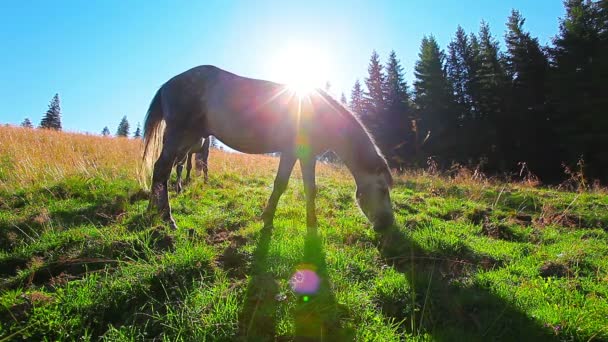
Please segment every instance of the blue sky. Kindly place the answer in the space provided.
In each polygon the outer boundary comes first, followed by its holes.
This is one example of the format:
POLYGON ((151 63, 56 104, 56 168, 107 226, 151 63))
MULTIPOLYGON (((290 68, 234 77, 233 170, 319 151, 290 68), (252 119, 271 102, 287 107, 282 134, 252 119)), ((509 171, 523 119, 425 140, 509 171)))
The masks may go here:
POLYGON ((329 66, 326 79, 331 81, 333 93, 349 92, 355 80, 365 76, 371 50, 376 49, 384 61, 392 48, 396 51, 410 81, 421 38, 426 34, 433 34, 444 49, 460 23, 467 32, 477 31, 481 20, 488 21, 494 34, 502 39, 506 20, 512 8, 518 8, 527 19, 526 28, 546 44, 558 32, 558 17, 562 17, 564 12, 561 0, 440 1, 436 0, 414 1, 248 1, 124 1, 112 0, 94 1, 61 1, 0 1, 0 104, 0 123, 18 124, 27 116, 37 126, 55 92, 61 95, 64 130, 99 133, 106 125, 114 132, 121 117, 126 114, 132 126, 144 119, 148 104, 157 88, 171 77, 196 65, 211 64, 245 76, 274 80, 272 62, 283 46, 304 42, 326 52, 329 66))

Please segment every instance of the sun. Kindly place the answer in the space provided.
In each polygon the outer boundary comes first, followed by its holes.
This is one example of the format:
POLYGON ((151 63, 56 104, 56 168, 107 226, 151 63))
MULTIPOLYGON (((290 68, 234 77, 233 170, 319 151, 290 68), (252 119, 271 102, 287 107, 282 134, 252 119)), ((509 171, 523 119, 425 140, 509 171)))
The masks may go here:
POLYGON ((326 54, 319 48, 301 43, 287 46, 280 50, 272 62, 271 69, 274 76, 273 80, 284 83, 292 90, 300 95, 306 94, 317 88, 323 87, 328 80, 329 64, 326 54))

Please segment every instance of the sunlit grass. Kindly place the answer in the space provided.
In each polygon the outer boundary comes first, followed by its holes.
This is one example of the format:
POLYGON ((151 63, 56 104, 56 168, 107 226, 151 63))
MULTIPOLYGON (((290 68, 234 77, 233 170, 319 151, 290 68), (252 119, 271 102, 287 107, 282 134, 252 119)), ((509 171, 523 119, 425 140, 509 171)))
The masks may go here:
POLYGON ((147 192, 137 180, 141 146, 140 141, 2 127, 0 133, 0 160, 12 160, 1 165, 0 232, 0 339, 125 341, 140 340, 289 340, 306 337, 316 340, 396 341, 461 340, 607 340, 608 306, 608 196, 600 192, 564 192, 518 183, 505 183, 463 175, 450 178, 425 171, 410 172, 397 177, 392 196, 398 225, 392 230, 376 235, 355 204, 353 179, 343 167, 318 164, 318 197, 319 235, 306 233, 304 195, 298 168, 280 202, 273 230, 263 230, 260 215, 271 189, 279 158, 228 153, 213 149, 210 158, 210 178, 207 185, 197 176, 179 197, 171 189, 170 200, 179 229, 171 232, 160 222, 146 215, 147 192), (315 271, 321 279, 319 290, 305 299, 290 286, 290 280, 303 263, 315 271))

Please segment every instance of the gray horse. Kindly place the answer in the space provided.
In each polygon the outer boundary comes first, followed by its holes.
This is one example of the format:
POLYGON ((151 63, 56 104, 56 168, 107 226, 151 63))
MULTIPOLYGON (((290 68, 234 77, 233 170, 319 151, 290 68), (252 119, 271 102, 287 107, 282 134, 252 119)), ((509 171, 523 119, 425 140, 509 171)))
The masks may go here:
POLYGON ((195 163, 197 170, 203 169, 204 177, 204 182, 207 183, 208 179, 208 161, 210 142, 208 137, 204 137, 191 147, 185 158, 181 160, 177 163, 176 170, 177 177, 176 184, 176 192, 180 194, 183 188, 182 185, 181 177, 184 165, 186 162, 186 176, 185 181, 187 184, 190 180, 192 165, 192 159, 196 157, 195 163))
POLYGON ((295 162, 300 160, 306 200, 307 225, 312 231, 316 230, 315 198, 316 194, 315 175, 316 156, 329 149, 334 151, 343 161, 354 177, 357 186, 356 197, 358 205, 377 230, 391 225, 394 219, 389 190, 392 185, 392 177, 386 161, 367 131, 354 114, 322 90, 318 90, 305 94, 297 94, 287 86, 273 82, 242 77, 213 66, 206 65, 193 68, 170 79, 156 93, 150 105, 144 125, 144 164, 150 166, 158 155, 153 170, 150 204, 149 208, 155 210, 175 229, 176 225, 172 216, 168 198, 167 183, 173 165, 184 158, 192 146, 203 137, 213 135, 232 148, 247 153, 261 153, 280 152, 281 156, 273 190, 262 216, 265 225, 271 227, 279 198, 285 190, 295 162))

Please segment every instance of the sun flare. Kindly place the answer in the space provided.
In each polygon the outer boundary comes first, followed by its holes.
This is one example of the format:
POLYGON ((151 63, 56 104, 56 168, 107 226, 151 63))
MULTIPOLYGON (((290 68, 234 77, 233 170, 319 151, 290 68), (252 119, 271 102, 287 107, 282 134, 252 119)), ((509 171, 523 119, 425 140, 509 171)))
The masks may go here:
POLYGON ((279 51, 272 63, 271 69, 274 76, 273 79, 279 82, 284 83, 291 89, 299 94, 305 94, 317 88, 323 87, 328 79, 329 63, 326 55, 321 49, 303 44, 294 44, 286 47, 279 51))

